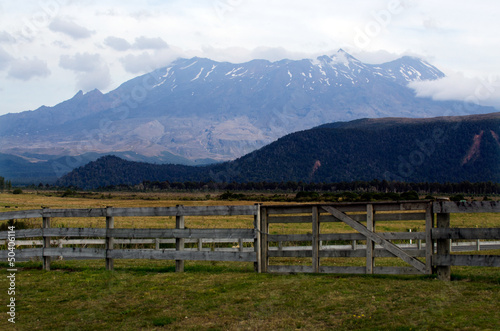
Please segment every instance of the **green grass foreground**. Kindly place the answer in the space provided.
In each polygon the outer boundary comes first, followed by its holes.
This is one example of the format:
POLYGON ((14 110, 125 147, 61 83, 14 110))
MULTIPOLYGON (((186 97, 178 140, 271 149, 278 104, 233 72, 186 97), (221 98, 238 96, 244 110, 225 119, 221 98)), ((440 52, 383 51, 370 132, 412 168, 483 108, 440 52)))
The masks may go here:
POLYGON ((376 330, 453 330, 458 329, 477 330, 500 330, 500 268, 452 268, 452 282, 442 282, 431 276, 377 276, 306 274, 284 275, 255 273, 251 263, 186 262, 185 273, 175 273, 174 261, 115 260, 115 271, 105 271, 102 260, 90 261, 53 261, 51 271, 42 271, 40 262, 19 263, 16 281, 16 326, 7 321, 7 264, 0 264, 3 270, 0 285, 2 302, 0 330, 103 330, 107 329, 126 330, 158 330, 167 329, 190 330, 351 330, 355 329, 376 330))

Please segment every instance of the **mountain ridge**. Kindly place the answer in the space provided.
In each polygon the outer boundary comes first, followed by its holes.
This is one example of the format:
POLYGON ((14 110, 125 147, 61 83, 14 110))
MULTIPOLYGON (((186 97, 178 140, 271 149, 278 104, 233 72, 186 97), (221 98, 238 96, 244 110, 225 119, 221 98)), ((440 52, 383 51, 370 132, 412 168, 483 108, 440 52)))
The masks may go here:
MULTIPOLYGON (((386 117, 390 116, 423 117, 445 114, 454 104, 415 97, 413 90, 407 87, 407 83, 415 80, 438 79, 445 76, 441 71, 424 61, 409 56, 379 65, 365 64, 340 49, 336 54, 315 59, 270 61, 255 60, 239 64, 212 61, 204 58, 178 59, 168 66, 137 77, 121 84, 117 89, 105 94, 97 90, 84 94, 79 92, 71 98, 53 107, 42 107, 35 111, 0 116, 0 152, 14 154, 35 151, 42 154, 71 155, 87 152, 113 152, 134 151, 151 157, 165 151, 191 159, 202 158, 226 160, 241 156, 286 134, 339 120, 351 120, 363 117, 386 117), (156 131, 143 134, 146 129, 136 130, 141 125, 145 127, 156 119, 163 127, 157 126, 156 131)), ((488 108, 481 108, 479 112, 493 112, 488 108)))
MULTIPOLYGON (((82 155, 103 155, 111 153, 126 153, 137 156, 133 160, 156 159, 159 164, 175 159, 184 164, 218 162, 236 159, 262 147, 285 135, 327 123, 365 118, 396 117, 431 117, 447 114, 468 114, 462 102, 440 101, 417 97, 407 83, 417 80, 441 79, 445 75, 429 63, 414 57, 405 57, 378 65, 363 63, 341 49, 336 54, 311 59, 271 61, 255 60, 244 63, 219 62, 203 58, 179 59, 166 66, 124 82, 117 89, 103 94, 98 89, 85 93, 80 91, 71 98, 53 107, 41 107, 37 110, 0 116, 0 153, 30 158, 51 163, 57 157, 71 160, 82 155)), ((67 172, 79 165, 69 160, 52 166, 67 172)), ((493 113, 495 108, 478 106, 472 110, 477 113, 493 113)), ((60 170, 53 173, 52 178, 59 177, 64 173, 60 170)))
POLYGON ((295 181, 323 183, 362 180, 368 181, 376 179, 381 180, 411 182, 500 182, 500 112, 486 115, 412 120, 411 124, 387 119, 378 121, 383 127, 377 127, 379 123, 366 124, 361 121, 340 127, 320 127, 289 134, 266 146, 233 161, 203 167, 139 164, 114 158, 104 157, 77 169, 60 179, 58 185, 79 187, 88 189, 109 185, 135 185, 143 181, 160 181, 181 182, 185 181, 226 182, 278 182, 295 181), (120 178, 120 173, 125 174, 125 178, 120 178), (391 122, 388 127, 385 122, 391 122))

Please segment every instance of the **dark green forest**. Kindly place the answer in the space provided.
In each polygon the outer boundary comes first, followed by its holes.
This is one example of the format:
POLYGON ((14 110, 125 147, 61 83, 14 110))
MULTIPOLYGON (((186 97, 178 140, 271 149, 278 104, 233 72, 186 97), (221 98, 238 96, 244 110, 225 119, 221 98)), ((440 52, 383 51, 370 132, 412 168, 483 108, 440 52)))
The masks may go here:
POLYGON ((361 120, 321 127, 290 134, 260 149, 233 161, 207 166, 163 165, 126 161, 114 156, 106 156, 74 170, 60 179, 56 185, 86 189, 122 185, 131 186, 146 182, 160 182, 248 183, 276 183, 299 182, 312 184, 369 181, 412 183, 463 183, 500 182, 500 116, 492 113, 490 117, 443 118, 422 120, 361 120))

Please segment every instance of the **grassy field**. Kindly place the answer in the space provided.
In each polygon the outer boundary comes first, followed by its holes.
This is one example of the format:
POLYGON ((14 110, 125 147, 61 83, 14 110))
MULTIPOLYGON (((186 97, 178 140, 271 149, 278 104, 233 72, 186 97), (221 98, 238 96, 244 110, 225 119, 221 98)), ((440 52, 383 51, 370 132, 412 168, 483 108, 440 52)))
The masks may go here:
MULTIPOLYGON (((16 325, 7 322, 7 264, 3 261, 0 288, 2 303, 0 329, 102 330, 107 329, 134 330, 140 329, 155 330, 169 329, 190 330, 333 330, 432 330, 500 330, 500 268, 452 267, 452 282, 440 282, 432 276, 386 276, 299 274, 294 275, 258 274, 254 272, 252 263, 186 262, 185 273, 175 273, 174 261, 135 260, 116 260, 114 272, 105 271, 103 260, 88 261, 54 261, 49 272, 41 270, 41 262, 17 263, 18 271, 16 279, 16 325)), ((50 197, 43 194, 0 194, 0 208, 5 211, 39 208, 44 205, 53 208, 77 208, 192 205, 241 204, 254 202, 189 201, 185 196, 112 194, 111 198, 106 194, 84 198, 50 197)), ((499 214, 452 214, 452 226, 469 227, 500 227, 499 214)), ((186 220, 196 227, 251 227, 252 217, 227 218, 205 217, 186 220)), ((115 227, 152 227, 169 226, 176 221, 167 217, 159 220, 149 218, 115 220, 115 227)), ((55 219, 64 226, 104 226, 104 220, 86 219, 55 219)), ((390 231, 403 231, 407 228, 422 227, 422 222, 378 224, 390 231)), ((280 228, 275 231, 305 233, 309 229, 304 228, 280 228)), ((345 259, 348 265, 358 265, 358 259, 345 259)), ((341 227, 333 230, 349 231, 341 227)), ((489 254, 500 254, 500 251, 494 251, 489 254)))

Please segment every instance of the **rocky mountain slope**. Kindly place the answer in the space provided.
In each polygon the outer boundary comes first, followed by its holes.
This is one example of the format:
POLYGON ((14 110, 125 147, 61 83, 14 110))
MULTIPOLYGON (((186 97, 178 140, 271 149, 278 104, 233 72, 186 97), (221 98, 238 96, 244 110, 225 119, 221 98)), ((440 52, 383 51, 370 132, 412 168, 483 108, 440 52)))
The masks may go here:
MULTIPOLYGON (((104 94, 97 90, 84 94, 80 92, 72 98, 53 107, 42 107, 36 110, 0 116, 0 153, 17 156, 29 162, 55 169, 51 175, 53 179, 82 164, 87 157, 115 153, 127 155, 127 160, 163 163, 202 164, 234 159, 264 146, 287 134, 327 123, 361 118, 398 117, 428 117, 444 115, 466 114, 469 109, 459 102, 445 102, 416 97, 414 91, 407 86, 411 81, 440 79, 445 74, 425 61, 411 57, 403 57, 392 62, 376 65, 363 63, 342 50, 333 55, 296 61, 288 60, 273 62, 258 60, 237 64, 198 58, 177 60, 170 65, 126 82, 113 91, 104 94), (53 160, 60 157, 57 165, 53 160)), ((474 107, 475 113, 492 113, 494 108, 474 107)), ((17 177, 22 178, 23 174, 18 172, 17 177)))
POLYGON ((185 181, 244 182, 284 182, 288 181, 319 182, 333 182, 376 179, 392 181, 417 182, 500 182, 500 112, 484 115, 419 119, 370 119, 341 123, 336 123, 288 135, 260 149, 231 162, 201 167, 170 165, 156 165, 126 161, 116 157, 103 157, 73 171, 60 179, 58 184, 90 189, 110 185, 135 185, 144 181, 160 181, 181 182, 185 181))

